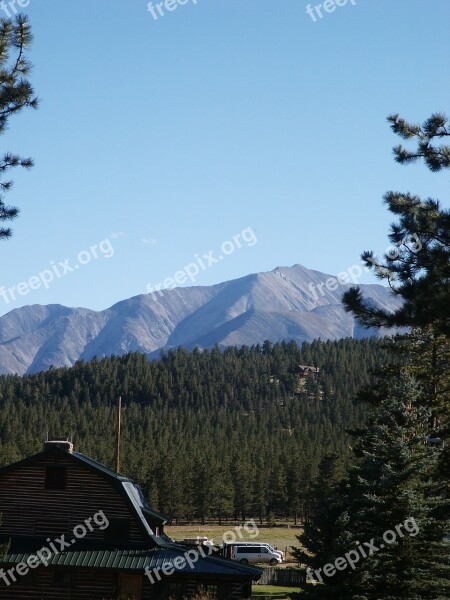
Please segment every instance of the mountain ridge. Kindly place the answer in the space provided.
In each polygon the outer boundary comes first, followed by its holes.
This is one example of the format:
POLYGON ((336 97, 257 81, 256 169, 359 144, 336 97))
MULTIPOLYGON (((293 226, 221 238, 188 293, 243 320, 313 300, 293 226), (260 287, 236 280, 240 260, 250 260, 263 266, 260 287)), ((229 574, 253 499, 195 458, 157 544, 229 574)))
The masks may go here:
MULTIPOLYGON (((382 332, 362 329, 341 305, 342 293, 355 283, 338 281, 336 277, 295 264, 291 267, 277 267, 272 271, 250 274, 237 279, 208 286, 195 286, 159 291, 122 300, 101 312, 79 307, 68 307, 58 304, 26 306, 13 310, 0 318, 0 374, 39 372, 50 367, 71 366, 77 361, 137 351, 155 358, 162 349, 180 346, 187 348, 252 344, 261 343, 267 339, 273 342, 292 339, 300 343, 318 338, 325 339, 379 336, 382 332)), ((365 296, 376 305, 392 311, 399 305, 398 299, 388 289, 376 284, 360 285, 365 296)))

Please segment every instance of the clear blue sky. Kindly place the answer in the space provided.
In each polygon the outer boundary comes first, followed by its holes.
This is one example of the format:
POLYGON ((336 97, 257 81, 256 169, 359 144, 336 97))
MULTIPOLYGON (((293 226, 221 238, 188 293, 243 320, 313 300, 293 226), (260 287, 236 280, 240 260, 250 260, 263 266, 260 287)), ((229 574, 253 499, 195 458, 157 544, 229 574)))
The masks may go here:
POLYGON ((115 256, 93 258, 45 286, 37 284, 8 304, 0 297, 0 315, 21 305, 58 303, 101 310, 120 300, 145 292, 148 283, 159 283, 211 249, 217 257, 221 244, 251 226, 259 242, 238 249, 199 274, 195 284, 206 285, 295 263, 334 274, 358 263, 361 250, 384 251, 390 217, 382 203, 382 195, 391 188, 436 197, 448 204, 449 173, 431 174, 422 166, 401 167, 394 162, 390 151, 397 141, 384 119, 394 111, 413 121, 422 121, 435 111, 450 112, 450 35, 450 4, 448 0, 358 0, 312 21, 302 0, 191 0, 154 20, 144 0, 32 0, 24 10, 30 17, 36 38, 29 56, 35 66, 31 79, 42 102, 40 109, 16 116, 2 139, 2 149, 34 157, 36 165, 30 172, 13 172, 15 184, 6 201, 21 208, 21 217, 14 222, 14 238, 1 244, 2 264, 0 286, 12 287, 69 258, 72 269, 79 253, 109 238, 115 256))

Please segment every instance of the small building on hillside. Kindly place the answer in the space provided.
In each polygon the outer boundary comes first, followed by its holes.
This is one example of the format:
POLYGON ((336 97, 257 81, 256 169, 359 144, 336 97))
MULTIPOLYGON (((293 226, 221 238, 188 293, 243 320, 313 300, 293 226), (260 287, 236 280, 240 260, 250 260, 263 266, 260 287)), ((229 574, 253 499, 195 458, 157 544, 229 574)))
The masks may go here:
POLYGON ((138 485, 128 478, 115 472, 73 449, 69 442, 47 442, 42 452, 0 470, 0 546, 7 545, 0 558, 0 599, 6 600, 160 600, 193 597, 201 588, 217 599, 238 600, 251 596, 252 580, 258 580, 262 573, 260 569, 210 555, 204 551, 190 550, 173 542, 164 532, 165 518, 151 509, 138 485))
MULTIPOLYGON (((319 368, 315 366, 301 365, 296 365, 294 368, 294 372, 296 379, 296 384, 294 390, 295 394, 304 394, 307 386, 307 382, 312 383, 312 381, 316 380, 319 373, 319 368)), ((318 391, 319 396, 322 394, 318 391)))
POLYGON ((319 368, 314 366, 298 365, 297 365, 296 369, 296 373, 300 378, 304 378, 308 376, 314 376, 318 375, 319 371, 319 368))

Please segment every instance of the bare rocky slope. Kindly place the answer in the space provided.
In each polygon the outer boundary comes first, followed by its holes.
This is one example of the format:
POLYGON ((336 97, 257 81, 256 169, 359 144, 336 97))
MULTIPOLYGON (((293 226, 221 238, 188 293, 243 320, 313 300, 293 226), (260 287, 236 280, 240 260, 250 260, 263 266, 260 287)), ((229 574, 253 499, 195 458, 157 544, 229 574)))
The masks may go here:
MULTIPOLYGON (((340 283, 335 291, 330 283, 327 290, 325 283, 332 276, 297 265, 291 267, 280 267, 270 272, 254 274, 212 286, 181 288, 130 298, 100 312, 82 308, 71 308, 59 305, 33 305, 14 310, 0 318, 0 374, 37 372, 53 366, 70 366, 79 359, 88 360, 96 356, 122 355, 136 350, 156 357, 161 348, 183 346, 187 348, 236 345, 261 343, 267 339, 273 342, 284 340, 307 341, 380 335, 380 332, 361 329, 341 305, 342 294, 351 284, 340 283)), ((361 285, 364 295, 373 303, 388 309, 398 307, 398 301, 385 287, 378 285, 361 285)))

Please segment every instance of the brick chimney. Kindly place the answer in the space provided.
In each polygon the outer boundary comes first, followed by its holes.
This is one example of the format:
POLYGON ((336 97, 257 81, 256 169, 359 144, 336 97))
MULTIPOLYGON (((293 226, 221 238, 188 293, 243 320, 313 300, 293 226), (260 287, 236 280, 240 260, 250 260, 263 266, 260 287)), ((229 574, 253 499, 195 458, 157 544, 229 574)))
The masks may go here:
POLYGON ((44 443, 44 450, 50 450, 53 448, 59 448, 68 452, 68 453, 72 453, 73 451, 73 442, 72 444, 69 440, 55 439, 51 438, 44 443))

